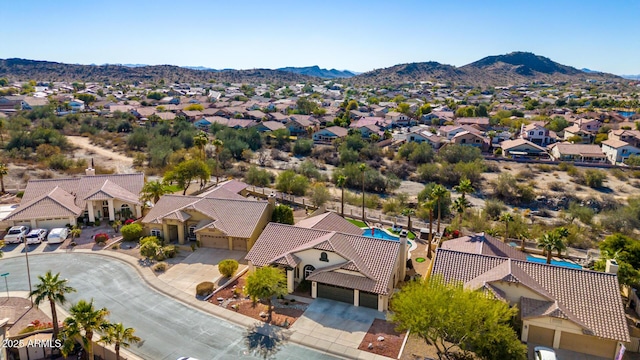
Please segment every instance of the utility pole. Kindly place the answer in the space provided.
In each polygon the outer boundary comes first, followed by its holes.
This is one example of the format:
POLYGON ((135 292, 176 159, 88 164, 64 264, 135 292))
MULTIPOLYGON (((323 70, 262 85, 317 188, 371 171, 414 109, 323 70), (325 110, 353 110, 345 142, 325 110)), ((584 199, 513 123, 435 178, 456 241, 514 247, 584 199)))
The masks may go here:
POLYGON ((5 283, 7 295, 7 300, 9 297, 9 292, 8 287, 7 276, 11 273, 7 272, 6 273, 0 274, 0 276, 4 278, 5 279, 5 283))
POLYGON ((31 293, 32 291, 32 287, 30 275, 30 270, 28 258, 28 252, 29 250, 26 235, 24 238, 25 254, 27 269, 28 278, 29 290, 29 296, 31 303, 31 307, 33 307, 33 301, 31 293))

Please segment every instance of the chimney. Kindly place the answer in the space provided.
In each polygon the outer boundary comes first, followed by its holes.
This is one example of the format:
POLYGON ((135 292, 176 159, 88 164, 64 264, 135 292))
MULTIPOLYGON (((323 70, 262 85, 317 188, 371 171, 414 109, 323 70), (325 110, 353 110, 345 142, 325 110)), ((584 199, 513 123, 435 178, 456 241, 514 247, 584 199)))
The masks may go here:
POLYGON ((607 259, 606 264, 605 271, 606 273, 617 274, 619 269, 619 265, 618 265, 616 260, 614 259, 607 259))
POLYGON ((400 281, 404 281, 406 276, 407 270, 408 247, 407 238, 406 236, 401 236, 400 239, 399 260, 400 272, 400 281))
POLYGON ((90 166, 86 169, 85 170, 85 175, 88 176, 95 176, 95 174, 94 161, 92 157, 91 162, 91 166, 90 166))

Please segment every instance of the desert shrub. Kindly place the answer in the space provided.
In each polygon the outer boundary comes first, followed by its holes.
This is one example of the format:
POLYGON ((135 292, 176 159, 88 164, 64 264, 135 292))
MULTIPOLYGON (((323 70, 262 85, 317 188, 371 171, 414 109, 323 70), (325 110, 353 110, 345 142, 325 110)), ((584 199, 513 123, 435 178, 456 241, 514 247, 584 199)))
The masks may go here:
POLYGON ((305 194, 309 185, 309 181, 307 177, 300 175, 296 174, 293 170, 286 170, 278 175, 276 182, 276 187, 279 191, 299 196, 301 196, 305 194))
POLYGON ((467 162, 471 162, 482 159, 481 150, 478 148, 471 146, 466 146, 462 145, 452 144, 453 145, 448 145, 442 148, 438 151, 438 157, 441 161, 445 161, 449 163, 467 162))
POLYGON ((215 289, 215 285, 211 282, 205 281, 206 282, 199 283, 196 287, 196 295, 199 296, 206 296, 212 293, 215 289))
POLYGON ((501 213, 505 211, 506 211, 507 208, 503 202, 498 200, 490 199, 485 202, 485 208, 484 210, 487 216, 491 219, 495 220, 499 218, 501 213))
POLYGON ((177 255, 178 251, 177 247, 174 245, 169 245, 162 247, 161 252, 164 256, 166 258, 173 258, 177 255))
MULTIPOLYGON (((345 203, 355 206, 362 206, 362 194, 358 194, 347 191, 345 191, 345 203)), ((375 194, 369 194, 365 193, 365 208, 375 209, 379 207, 381 202, 380 197, 375 194)))
POLYGON ((544 172, 551 172, 553 169, 550 165, 546 164, 539 164, 535 166, 539 171, 544 172))
POLYGON ((251 185, 265 187, 271 184, 275 178, 273 174, 267 170, 263 169, 259 169, 255 166, 250 167, 245 176, 245 181, 251 185))
POLYGON ((293 147, 293 151, 294 155, 299 156, 307 156, 311 154, 313 146, 313 140, 301 139, 295 142, 293 147))
POLYGON ((501 173, 498 177, 494 184, 494 195, 501 200, 510 203, 527 203, 533 201, 535 198, 535 193, 532 187, 528 185, 520 185, 515 177, 509 173, 501 173))
POLYGON ((624 181, 628 179, 627 174, 626 176, 625 172, 620 169, 616 168, 615 168, 610 171, 610 172, 613 176, 622 181, 624 181))
POLYGON ((154 243, 160 246, 161 245, 161 241, 158 237, 154 236, 149 236, 139 239, 140 246, 141 246, 147 243, 154 243))
POLYGON ((107 242, 109 238, 108 234, 104 233, 99 233, 95 235, 94 238, 95 243, 102 245, 103 245, 107 242))
POLYGON ((564 190, 565 186, 565 184, 561 182, 557 181, 553 181, 548 184, 550 190, 559 192, 564 190))
POLYGON ((567 217, 570 222, 577 218, 579 220, 583 223, 589 225, 592 221, 595 214, 594 210, 586 206, 583 206, 578 203, 579 202, 571 201, 568 208, 565 212, 567 217))
POLYGON ((167 267, 167 263, 163 262, 158 262, 160 263, 155 264, 153 268, 154 271, 157 272, 162 272, 166 271, 167 267))
POLYGON ((607 176, 605 172, 600 170, 594 169, 587 169, 584 174, 585 184, 592 188, 598 188, 602 187, 605 180, 607 176))
POLYGON ((143 229, 141 225, 136 223, 130 223, 132 224, 124 225, 120 230, 120 231, 125 241, 135 241, 139 240, 142 235, 143 231, 143 229))
POLYGON ((238 262, 234 259, 226 259, 221 261, 218 265, 218 269, 219 271, 223 276, 228 278, 234 275, 237 270, 239 266, 238 262))
POLYGON ((159 253, 161 249, 161 246, 157 243, 152 241, 148 241, 143 244, 141 244, 140 249, 140 255, 148 259, 155 259, 159 253))
POLYGON ((292 225, 294 224, 293 209, 286 205, 281 204, 276 206, 273 212, 271 221, 279 223, 292 225))
POLYGON ((385 214, 394 215, 398 214, 401 210, 401 206, 400 201, 394 198, 390 198, 383 202, 382 208, 382 212, 385 214))

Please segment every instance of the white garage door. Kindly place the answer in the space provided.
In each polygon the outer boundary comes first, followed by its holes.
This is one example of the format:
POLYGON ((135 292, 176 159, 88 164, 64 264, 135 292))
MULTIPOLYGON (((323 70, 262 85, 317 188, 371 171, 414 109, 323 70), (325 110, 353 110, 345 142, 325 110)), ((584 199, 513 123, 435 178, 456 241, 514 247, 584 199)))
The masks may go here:
POLYGON ((248 239, 238 238, 234 238, 232 243, 233 249, 234 250, 238 250, 247 251, 247 245, 248 239))
POLYGON ((201 246, 203 247, 212 248, 227 249, 229 248, 228 241, 228 237, 224 236, 201 235, 200 238, 201 246))
POLYGON ((38 228, 43 228, 49 230, 56 228, 66 227, 66 225, 70 223, 68 218, 63 218, 61 219, 54 219, 38 220, 37 223, 38 228))

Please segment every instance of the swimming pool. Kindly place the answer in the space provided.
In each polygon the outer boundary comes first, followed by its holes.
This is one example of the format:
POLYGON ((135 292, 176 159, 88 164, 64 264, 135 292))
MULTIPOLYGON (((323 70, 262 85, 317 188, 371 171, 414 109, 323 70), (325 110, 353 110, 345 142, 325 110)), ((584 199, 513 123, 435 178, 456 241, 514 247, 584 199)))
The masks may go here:
MULTIPOLYGON (((564 260, 558 260, 552 259, 550 264, 569 268, 580 269, 583 267, 575 263, 564 260)), ((527 255, 527 260, 531 262, 544 263, 546 264, 546 258, 537 257, 529 255, 527 255)))
POLYGON ((375 228, 373 229, 365 229, 363 232, 363 236, 373 238, 377 238, 382 239, 399 241, 399 236, 395 236, 390 234, 383 230, 381 229, 375 228))

